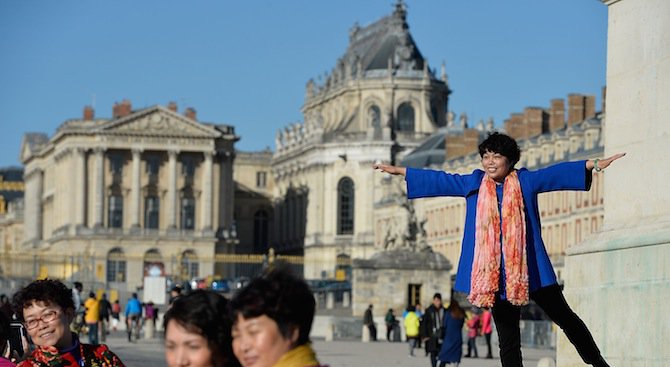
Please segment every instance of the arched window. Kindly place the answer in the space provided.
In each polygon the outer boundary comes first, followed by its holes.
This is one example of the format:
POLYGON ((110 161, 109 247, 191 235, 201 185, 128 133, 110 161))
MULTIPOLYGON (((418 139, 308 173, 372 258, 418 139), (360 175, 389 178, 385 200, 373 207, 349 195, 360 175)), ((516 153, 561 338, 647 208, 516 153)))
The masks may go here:
POLYGON ((125 256, 123 252, 120 248, 115 248, 110 250, 107 256, 107 282, 126 282, 126 261, 125 256))
POLYGON ((182 253, 181 265, 182 267, 182 274, 186 275, 188 279, 199 277, 199 263, 196 255, 193 250, 187 250, 182 253))
POLYGON ((258 210, 254 215, 254 246, 255 252, 264 252, 268 246, 268 213, 264 210, 258 210))
POLYGON ((150 249, 145 253, 144 258, 144 276, 164 276, 165 272, 163 260, 159 250, 155 249, 150 249))
POLYGON ((354 185, 352 180, 347 177, 343 177, 338 184, 338 217, 337 234, 353 234, 354 226, 354 206, 355 202, 354 193, 354 185))
POLYGON ((381 122, 381 113, 379 107, 373 104, 368 110, 367 114, 368 118, 368 126, 373 129, 373 134, 375 139, 381 138, 381 133, 382 129, 381 122))
POLYGON ((401 104, 398 108, 397 119, 395 130, 399 132, 410 132, 414 131, 414 127, 415 115, 414 110, 410 103, 406 102, 401 104))

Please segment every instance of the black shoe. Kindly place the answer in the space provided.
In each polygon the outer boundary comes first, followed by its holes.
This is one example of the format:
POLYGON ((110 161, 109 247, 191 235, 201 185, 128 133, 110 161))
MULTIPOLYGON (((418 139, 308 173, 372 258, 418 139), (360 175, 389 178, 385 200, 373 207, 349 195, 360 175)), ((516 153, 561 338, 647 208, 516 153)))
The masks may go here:
POLYGON ((605 361, 603 357, 600 357, 597 361, 592 364, 592 366, 597 367, 610 367, 608 363, 605 361))

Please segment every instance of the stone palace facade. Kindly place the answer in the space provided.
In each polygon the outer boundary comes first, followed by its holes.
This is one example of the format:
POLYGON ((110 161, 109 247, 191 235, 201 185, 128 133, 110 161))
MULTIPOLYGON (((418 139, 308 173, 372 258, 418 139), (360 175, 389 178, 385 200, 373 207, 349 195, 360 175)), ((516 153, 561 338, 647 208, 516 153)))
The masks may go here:
POLYGON ((176 103, 133 110, 129 100, 114 105, 112 118, 105 119, 95 118, 93 109, 86 106, 82 118, 65 121, 51 138, 41 133, 26 133, 22 145, 21 158, 25 166, 24 235, 21 253, 33 260, 30 268, 17 271, 35 276, 82 280, 93 288, 107 287, 130 291, 140 287, 144 276, 175 274, 188 278, 212 274, 216 271, 224 273, 226 269, 214 269, 214 254, 233 252, 234 234, 232 202, 234 191, 232 171, 234 144, 238 139, 232 126, 199 122, 193 109, 186 109, 185 114, 178 114, 176 103))

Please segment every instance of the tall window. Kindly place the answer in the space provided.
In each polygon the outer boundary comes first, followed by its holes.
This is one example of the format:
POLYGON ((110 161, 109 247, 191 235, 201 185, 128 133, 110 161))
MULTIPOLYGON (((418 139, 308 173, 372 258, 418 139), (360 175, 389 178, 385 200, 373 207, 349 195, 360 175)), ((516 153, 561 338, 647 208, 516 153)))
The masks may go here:
POLYGON ((256 187, 259 188, 265 188, 267 184, 267 172, 261 171, 257 172, 256 173, 256 187))
POLYGON ((397 120, 396 131, 403 131, 410 132, 414 131, 414 125, 415 115, 414 110, 410 103, 406 102, 400 105, 398 109, 398 115, 397 120))
POLYGON ((182 267, 182 274, 186 275, 189 279, 194 278, 199 276, 199 265, 197 257, 192 250, 187 250, 182 253, 181 265, 182 267))
POLYGON ((122 250, 118 248, 114 248, 108 253, 107 258, 107 282, 125 282, 126 278, 126 261, 125 256, 122 250))
POLYGON ((186 197, 181 200, 181 229, 191 230, 195 228, 195 199, 191 197, 186 197))
POLYGON ((375 139, 381 138, 381 113, 379 107, 373 104, 368 110, 368 122, 369 126, 373 128, 373 134, 375 139))
POLYGON ((258 210, 254 215, 254 248, 257 252, 264 251, 268 246, 268 213, 264 210, 258 210))
POLYGON ((153 155, 149 155, 146 159, 146 173, 148 176, 150 185, 156 185, 158 181, 158 177, 160 165, 160 160, 158 156, 153 155))
POLYGON ((122 228, 123 224, 123 196, 109 196, 108 215, 108 228, 122 228))
POLYGON ((159 228, 159 200, 157 196, 149 196, 145 198, 145 213, 144 228, 150 228, 155 229, 159 228))
POLYGON ((338 219, 337 234, 353 234, 354 224, 354 185, 352 179, 345 177, 338 182, 338 219))

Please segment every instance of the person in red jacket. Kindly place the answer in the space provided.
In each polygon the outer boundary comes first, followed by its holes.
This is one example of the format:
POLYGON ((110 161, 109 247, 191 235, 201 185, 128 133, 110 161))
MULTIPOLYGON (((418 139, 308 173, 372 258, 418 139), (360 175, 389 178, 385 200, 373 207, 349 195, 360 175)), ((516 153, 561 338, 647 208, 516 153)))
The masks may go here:
POLYGON ((487 352, 486 359, 492 359, 491 341, 492 329, 492 312, 488 309, 484 309, 481 315, 481 334, 485 337, 487 345, 487 352))

